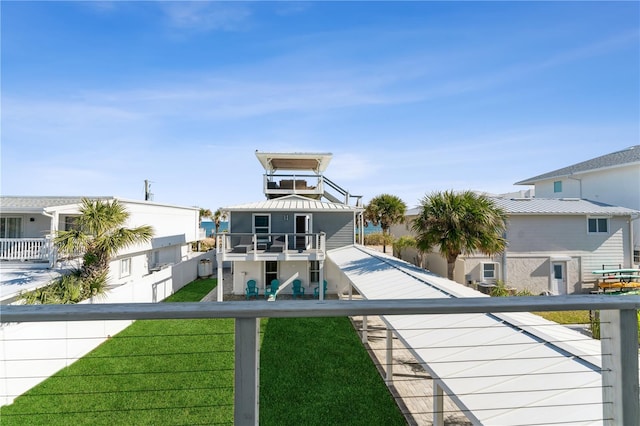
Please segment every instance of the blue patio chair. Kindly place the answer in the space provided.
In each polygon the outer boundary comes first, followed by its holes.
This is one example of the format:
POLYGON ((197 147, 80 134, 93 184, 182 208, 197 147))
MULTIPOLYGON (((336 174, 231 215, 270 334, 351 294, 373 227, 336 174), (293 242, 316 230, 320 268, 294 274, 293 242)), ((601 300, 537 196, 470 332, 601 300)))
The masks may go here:
POLYGON ((269 299, 269 296, 274 296, 275 298, 280 283, 278 279, 273 279, 269 288, 265 290, 265 299, 269 299))
MULTIPOLYGON (((315 298, 319 298, 319 292, 320 288, 319 286, 314 288, 314 296, 315 298)), ((325 279, 323 282, 323 291, 325 297, 327 293, 327 282, 325 279)))
POLYGON ((297 279, 295 279, 292 284, 293 295, 293 299, 296 299, 297 296, 301 296, 304 297, 305 291, 306 290, 302 287, 301 280, 297 279))
POLYGON ((247 284, 245 292, 245 296, 247 300, 252 296, 256 298, 256 300, 259 295, 259 289, 257 288, 256 281, 252 279, 247 282, 247 284))

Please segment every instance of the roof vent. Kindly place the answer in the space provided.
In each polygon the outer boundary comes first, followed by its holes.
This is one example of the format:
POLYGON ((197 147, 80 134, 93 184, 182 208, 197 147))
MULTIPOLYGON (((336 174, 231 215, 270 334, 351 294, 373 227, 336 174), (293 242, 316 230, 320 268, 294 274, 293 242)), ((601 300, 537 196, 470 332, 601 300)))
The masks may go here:
POLYGON ((530 201, 533 199, 529 197, 523 197, 521 198, 511 198, 512 201, 530 201))
POLYGON ((561 198, 558 200, 565 201, 580 201, 580 198, 561 198))

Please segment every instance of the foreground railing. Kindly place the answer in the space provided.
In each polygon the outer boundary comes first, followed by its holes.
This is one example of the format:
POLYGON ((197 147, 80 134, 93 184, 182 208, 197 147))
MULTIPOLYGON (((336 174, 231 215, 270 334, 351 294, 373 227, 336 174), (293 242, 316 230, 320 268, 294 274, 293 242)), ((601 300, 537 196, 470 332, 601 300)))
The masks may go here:
MULTIPOLYGON (((447 299, 346 301, 291 301, 265 302, 261 301, 206 303, 69 305, 29 306, 7 306, 2 308, 2 322, 94 321, 99 320, 176 319, 235 318, 235 378, 234 411, 235 425, 258 424, 258 413, 260 318, 402 315, 491 313, 580 310, 601 310, 602 380, 602 405, 604 425, 637 425, 640 417, 638 382, 638 334, 637 311, 640 306, 640 296, 615 297, 600 295, 580 296, 552 297, 471 298, 447 299)), ((434 424, 442 424, 442 416, 434 418, 434 424)))

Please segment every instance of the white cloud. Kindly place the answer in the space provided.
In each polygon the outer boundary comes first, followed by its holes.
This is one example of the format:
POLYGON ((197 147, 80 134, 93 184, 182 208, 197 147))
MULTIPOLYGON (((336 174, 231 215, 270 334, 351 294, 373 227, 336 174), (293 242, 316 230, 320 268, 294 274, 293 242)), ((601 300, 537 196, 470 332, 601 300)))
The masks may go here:
POLYGON ((223 31, 234 31, 244 29, 247 27, 249 19, 252 14, 250 9, 247 4, 235 2, 218 2, 191 1, 187 2, 160 2, 159 4, 163 12, 168 19, 170 26, 174 28, 196 32, 223 31))

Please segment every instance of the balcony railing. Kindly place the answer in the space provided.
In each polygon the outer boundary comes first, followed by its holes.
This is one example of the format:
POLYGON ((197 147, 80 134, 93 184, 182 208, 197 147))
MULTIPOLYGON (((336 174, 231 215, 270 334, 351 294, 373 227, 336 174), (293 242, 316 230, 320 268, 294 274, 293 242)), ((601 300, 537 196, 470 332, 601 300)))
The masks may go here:
POLYGON ((275 198, 293 194, 301 195, 316 199, 324 197, 333 202, 362 207, 362 196, 352 194, 323 175, 309 174, 265 174, 263 177, 264 193, 271 198, 275 198))
MULTIPOLYGON (((235 318, 235 369, 234 416, 236 425, 257 425, 259 417, 258 392, 260 384, 259 362, 260 354, 260 318, 295 317, 312 317, 420 315, 479 314, 514 312, 579 310, 600 310, 602 322, 601 333, 601 400, 584 404, 600 404, 602 416, 592 424, 619 425, 636 425, 640 416, 638 361, 638 335, 637 310, 640 306, 640 297, 634 296, 621 297, 584 295, 565 297, 460 298, 456 299, 329 301, 321 302, 309 301, 190 303, 150 304, 57 305, 43 306, 3 306, 2 322, 76 322, 110 320, 235 318)), ((522 409, 522 424, 528 424, 526 417, 528 407, 514 407, 509 405, 514 398, 499 393, 490 397, 501 404, 502 410, 510 411, 522 409)), ((580 411, 580 404, 568 397, 565 408, 572 412, 580 411)), ((442 389, 434 387, 434 408, 442 401, 442 389)), ((444 423, 442 411, 433 412, 433 423, 440 426, 444 423)), ((481 388, 477 396, 486 398, 491 392, 490 388, 481 388)), ((500 359, 501 347, 495 344, 495 358, 500 359)), ((533 361, 524 354, 520 362, 525 364, 533 361)), ((548 408, 555 413, 563 409, 560 405, 548 408)), ((313 383, 308 383, 309 395, 313 395, 313 383)), ((473 352, 473 347, 457 349, 473 352)), ((48 335, 40 337, 45 341, 52 337, 48 335)), ((545 380, 553 380, 553 374, 549 374, 545 380)), ((366 341, 366 324, 362 337, 366 341)), ((37 342, 31 342, 34 347, 40 347, 37 342)), ((412 332, 421 332, 413 327, 412 332)), ((388 334, 398 330, 387 330, 388 334)))
POLYGON ((285 260, 291 257, 300 256, 324 257, 326 238, 324 233, 259 233, 254 234, 244 233, 222 233, 217 236, 217 254, 222 256, 222 260, 235 259, 239 256, 247 256, 257 259, 262 258, 266 259, 271 258, 275 255, 285 260))
POLYGON ((9 261, 50 261, 52 254, 53 246, 49 238, 2 238, 0 241, 0 260, 9 261))

